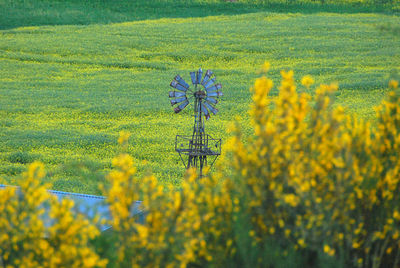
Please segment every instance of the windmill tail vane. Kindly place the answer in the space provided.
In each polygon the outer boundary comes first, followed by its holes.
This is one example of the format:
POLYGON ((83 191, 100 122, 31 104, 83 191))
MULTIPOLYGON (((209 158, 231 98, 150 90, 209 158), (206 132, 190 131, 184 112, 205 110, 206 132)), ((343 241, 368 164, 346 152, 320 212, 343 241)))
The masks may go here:
POLYGON ((193 87, 191 90, 190 85, 179 75, 176 75, 170 86, 175 89, 169 92, 172 106, 176 105, 174 109, 175 113, 179 113, 187 106, 191 103, 194 103, 194 122, 192 135, 177 135, 175 142, 175 151, 179 153, 181 159, 186 168, 195 167, 199 172, 201 178, 203 175, 203 168, 209 165, 211 167, 221 153, 221 139, 215 139, 205 133, 205 123, 203 116, 207 120, 211 117, 211 113, 214 115, 218 113, 218 109, 215 107, 219 98, 223 96, 221 83, 215 84, 216 79, 211 70, 207 70, 204 75, 201 68, 195 72, 190 72, 190 76, 193 87))

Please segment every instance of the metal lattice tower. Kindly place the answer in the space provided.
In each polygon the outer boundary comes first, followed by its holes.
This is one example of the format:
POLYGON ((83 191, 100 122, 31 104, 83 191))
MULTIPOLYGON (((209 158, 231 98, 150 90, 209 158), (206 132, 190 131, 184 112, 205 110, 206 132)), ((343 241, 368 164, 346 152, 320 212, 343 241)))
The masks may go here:
POLYGON ((208 120, 211 113, 215 115, 218 111, 214 106, 218 103, 217 99, 223 95, 220 89, 222 88, 221 84, 214 84, 216 79, 213 75, 212 71, 207 70, 204 76, 201 68, 196 72, 191 72, 190 74, 194 90, 190 89, 190 87, 181 76, 177 75, 170 85, 176 90, 168 92, 172 106, 177 105, 174 109, 175 113, 182 111, 189 103, 194 101, 194 123, 193 132, 191 136, 179 135, 176 136, 175 145, 175 151, 179 153, 181 159, 186 168, 195 167, 198 171, 201 178, 203 175, 203 168, 210 162, 210 168, 221 153, 221 139, 215 139, 205 133, 205 122, 203 116, 208 120))

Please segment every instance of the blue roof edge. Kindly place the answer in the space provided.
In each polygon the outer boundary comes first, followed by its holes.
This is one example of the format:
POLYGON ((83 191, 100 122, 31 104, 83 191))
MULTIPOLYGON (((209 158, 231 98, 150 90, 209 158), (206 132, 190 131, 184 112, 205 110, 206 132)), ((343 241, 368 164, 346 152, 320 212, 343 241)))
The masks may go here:
MULTIPOLYGON (((84 214, 89 219, 93 219, 97 215, 99 215, 101 221, 102 219, 111 220, 109 205, 105 203, 106 197, 102 196, 60 191, 52 190, 46 190, 50 193, 58 197, 59 200, 66 198, 70 199, 74 201, 74 206, 73 211, 77 213, 84 214)), ((136 215, 140 217, 138 217, 138 222, 143 224, 145 220, 145 215, 144 211, 140 207, 142 201, 135 201, 132 205, 131 212, 132 216, 136 215)), ((113 227, 110 225, 100 225, 99 227, 101 231, 105 231, 113 227)), ((0 184, 0 189, 3 189, 7 187, 15 187, 19 188, 19 186, 8 185, 0 184)), ((45 215, 49 215, 46 212, 45 215)))

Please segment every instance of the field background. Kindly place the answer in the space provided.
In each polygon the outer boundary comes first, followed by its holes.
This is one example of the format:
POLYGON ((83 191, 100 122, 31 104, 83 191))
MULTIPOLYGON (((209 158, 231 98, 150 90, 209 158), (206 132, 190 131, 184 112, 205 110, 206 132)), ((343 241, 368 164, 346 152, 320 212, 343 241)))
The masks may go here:
MULTIPOLYGON (((12 185, 28 163, 37 160, 44 162, 49 172, 46 181, 53 182, 53 189, 98 194, 97 185, 104 180, 101 175, 111 168, 111 160, 118 152, 117 136, 119 131, 126 130, 132 133, 128 151, 135 157, 140 175, 151 171, 163 182, 179 185, 184 171, 178 155, 174 151, 175 134, 189 134, 193 128, 192 105, 179 115, 174 114, 168 99, 169 83, 177 73, 189 81, 189 72, 200 67, 213 70, 223 87, 224 99, 217 107, 221 112, 206 123, 206 129, 212 136, 227 139, 226 127, 236 116, 240 115, 245 134, 251 131, 247 112, 251 99, 250 89, 263 61, 268 60, 272 67, 269 73, 275 82, 279 84, 279 69, 294 69, 297 81, 305 74, 313 75, 317 83, 339 82, 337 103, 369 120, 374 120, 374 107, 384 98, 390 74, 400 72, 400 23, 397 4, 376 6, 356 3, 322 4, 311 2, 298 2, 292 3, 240 1, 236 3, 217 1, 134 1, 0 1, 0 176, 12 185)), ((299 91, 307 90, 300 86, 299 91)))

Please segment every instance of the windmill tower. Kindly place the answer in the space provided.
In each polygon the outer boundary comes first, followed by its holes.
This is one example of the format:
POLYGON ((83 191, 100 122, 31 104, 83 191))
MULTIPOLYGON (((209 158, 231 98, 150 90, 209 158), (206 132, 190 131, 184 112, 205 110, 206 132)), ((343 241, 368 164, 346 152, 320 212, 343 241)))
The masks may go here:
POLYGON ((213 75, 212 70, 207 70, 204 76, 201 68, 196 72, 190 73, 192 83, 194 88, 192 90, 181 76, 177 75, 170 85, 175 90, 169 92, 172 106, 177 105, 174 109, 175 113, 179 113, 181 111, 192 102, 194 103, 194 122, 192 135, 177 135, 175 142, 175 151, 179 153, 181 159, 186 168, 195 167, 199 173, 199 177, 203 177, 203 168, 209 164, 210 168, 221 153, 221 139, 215 139, 206 133, 205 128, 205 119, 208 120, 211 113, 215 115, 218 111, 215 106, 218 102, 219 97, 223 95, 220 89, 222 88, 221 84, 214 84, 216 79, 213 75))

